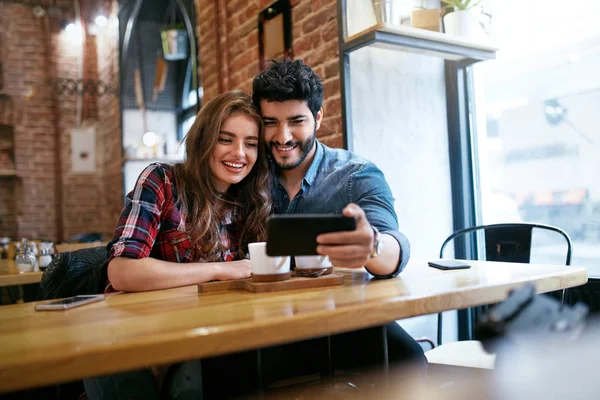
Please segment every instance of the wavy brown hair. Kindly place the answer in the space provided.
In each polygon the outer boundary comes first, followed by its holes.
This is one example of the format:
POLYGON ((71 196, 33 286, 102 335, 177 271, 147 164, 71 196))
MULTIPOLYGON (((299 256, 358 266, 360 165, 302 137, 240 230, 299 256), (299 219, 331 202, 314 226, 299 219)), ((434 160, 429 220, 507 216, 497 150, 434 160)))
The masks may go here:
POLYGON ((253 104, 250 95, 240 91, 232 91, 217 96, 202 107, 185 138, 186 154, 185 161, 174 166, 176 185, 180 204, 187 210, 186 226, 196 250, 200 252, 199 256, 209 261, 216 261, 218 257, 216 253, 220 248, 218 225, 225 213, 217 211, 217 205, 220 200, 227 210, 233 210, 238 237, 238 256, 243 257, 247 252, 247 245, 251 242, 265 240, 266 234, 265 224, 272 207, 271 196, 271 184, 265 143, 262 137, 263 133, 262 119, 253 104), (257 123, 259 130, 258 155, 256 162, 251 171, 241 182, 231 185, 226 194, 219 193, 214 184, 213 174, 209 165, 209 160, 217 142, 219 133, 226 119, 235 113, 242 113, 249 116, 257 123))

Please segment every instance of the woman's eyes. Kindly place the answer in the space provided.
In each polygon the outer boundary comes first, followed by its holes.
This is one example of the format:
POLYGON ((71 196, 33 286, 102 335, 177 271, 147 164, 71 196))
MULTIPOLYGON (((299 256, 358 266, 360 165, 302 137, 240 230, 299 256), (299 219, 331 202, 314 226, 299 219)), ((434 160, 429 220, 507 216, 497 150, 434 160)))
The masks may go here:
MULTIPOLYGON (((218 142, 222 144, 229 144, 233 143, 233 140, 228 138, 218 138, 218 142)), ((246 147, 251 148, 256 148, 258 145, 258 143, 256 142, 246 142, 246 147)))

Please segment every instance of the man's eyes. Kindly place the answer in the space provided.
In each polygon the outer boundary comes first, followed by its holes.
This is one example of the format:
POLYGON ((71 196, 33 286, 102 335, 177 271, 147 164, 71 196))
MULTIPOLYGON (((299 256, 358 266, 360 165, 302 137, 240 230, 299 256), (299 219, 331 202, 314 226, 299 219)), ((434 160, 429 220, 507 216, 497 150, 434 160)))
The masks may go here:
MULTIPOLYGON (((302 120, 293 120, 289 121, 289 124, 292 125, 299 125, 303 124, 306 120, 304 119, 300 119, 302 120)), ((273 126, 277 125, 277 122, 275 121, 264 121, 264 125, 267 126, 273 126)))

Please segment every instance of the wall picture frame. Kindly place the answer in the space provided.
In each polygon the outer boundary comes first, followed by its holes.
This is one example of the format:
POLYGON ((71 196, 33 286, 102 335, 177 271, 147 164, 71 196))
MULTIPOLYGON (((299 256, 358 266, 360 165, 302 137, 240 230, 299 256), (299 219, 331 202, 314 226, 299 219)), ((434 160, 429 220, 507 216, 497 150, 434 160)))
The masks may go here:
POLYGON ((259 43, 259 67, 262 71, 267 65, 267 61, 274 59, 293 58, 292 35, 292 28, 291 5, 289 0, 277 0, 259 13, 258 23, 259 43))

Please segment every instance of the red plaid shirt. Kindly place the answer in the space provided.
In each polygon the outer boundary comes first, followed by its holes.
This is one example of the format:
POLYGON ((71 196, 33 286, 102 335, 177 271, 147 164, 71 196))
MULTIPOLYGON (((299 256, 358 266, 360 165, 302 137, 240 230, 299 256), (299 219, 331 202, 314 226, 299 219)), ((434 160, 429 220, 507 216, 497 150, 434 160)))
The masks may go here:
MULTIPOLYGON (((191 238, 186 231, 186 210, 178 204, 178 198, 172 166, 167 164, 154 163, 146 167, 139 177, 133 190, 127 195, 124 208, 122 212, 112 240, 108 245, 109 251, 109 261, 116 257, 125 257, 135 259, 150 257, 166 261, 181 263, 204 261, 203 257, 197 250, 192 248, 191 238)), ((218 256, 218 261, 234 261, 238 256, 236 227, 232 222, 232 215, 228 214, 219 226, 221 249, 218 256)))

